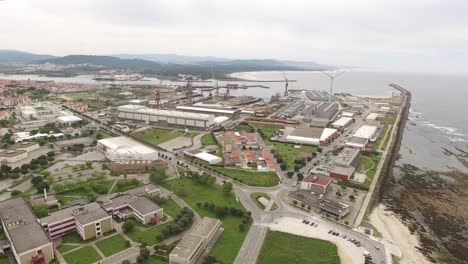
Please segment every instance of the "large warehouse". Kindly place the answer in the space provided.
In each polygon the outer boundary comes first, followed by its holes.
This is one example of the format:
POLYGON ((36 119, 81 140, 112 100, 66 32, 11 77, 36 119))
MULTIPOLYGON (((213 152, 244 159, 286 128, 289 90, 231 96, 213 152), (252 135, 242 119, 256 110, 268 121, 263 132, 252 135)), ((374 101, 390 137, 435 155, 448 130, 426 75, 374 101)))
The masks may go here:
POLYGON ((158 160, 158 151, 157 151, 138 142, 129 138, 123 137, 113 137, 111 138, 102 139, 97 141, 97 148, 103 152, 104 152, 107 158, 112 161, 123 160, 158 160))
POLYGON ((118 108, 118 117, 122 119, 141 121, 147 124, 154 124, 159 126, 198 129, 206 129, 215 125, 215 116, 213 115, 195 113, 178 111, 174 111, 155 109, 148 108, 140 105, 124 105, 119 107, 118 108))
POLYGON ((342 130, 348 126, 353 122, 353 118, 349 117, 342 117, 332 123, 331 126, 332 128, 336 128, 337 129, 342 130))
POLYGON ((358 129, 349 142, 346 143, 347 146, 360 148, 364 148, 367 144, 371 138, 373 138, 377 131, 378 127, 376 126, 367 125, 363 125, 358 129))
POLYGON ((237 119, 239 116, 241 111, 238 109, 217 108, 210 108, 191 106, 177 106, 176 109, 185 112, 189 112, 196 113, 213 115, 217 117, 220 116, 224 116, 228 117, 232 119, 237 119))
POLYGON ((291 134, 287 135, 285 139, 289 142, 299 144, 303 144, 321 146, 329 144, 332 140, 336 138, 337 134, 337 130, 332 128, 318 128, 300 127, 294 129, 291 134))

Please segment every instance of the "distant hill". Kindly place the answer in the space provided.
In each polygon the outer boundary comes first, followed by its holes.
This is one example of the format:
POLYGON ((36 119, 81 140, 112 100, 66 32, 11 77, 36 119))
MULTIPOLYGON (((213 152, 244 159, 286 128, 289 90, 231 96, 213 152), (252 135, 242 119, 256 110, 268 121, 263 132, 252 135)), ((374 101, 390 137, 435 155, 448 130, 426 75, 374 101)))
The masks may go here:
POLYGON ((11 50, 0 50, 0 63, 30 63, 37 60, 42 60, 54 58, 54 56, 48 55, 34 54, 26 52, 11 50))
POLYGON ((164 64, 171 64, 169 63, 178 64, 195 64, 201 61, 227 61, 231 59, 222 58, 207 56, 186 56, 174 54, 116 54, 111 56, 117 57, 123 59, 139 59, 152 61, 157 62, 164 64))
POLYGON ((117 54, 115 55, 111 55, 123 59, 140 59, 152 61, 164 64, 198 64, 207 65, 242 66, 240 65, 249 66, 283 67, 294 67, 306 69, 321 69, 325 68, 324 66, 314 62, 306 61, 279 60, 271 59, 232 59, 207 56, 188 56, 173 54, 117 54))
POLYGON ((108 56, 81 55, 67 55, 69 56, 59 57, 38 61, 36 63, 50 63, 62 65, 77 64, 89 64, 101 66, 111 69, 128 69, 136 71, 156 71, 161 69, 161 64, 151 61, 144 60, 138 59, 121 59, 116 57, 108 56))

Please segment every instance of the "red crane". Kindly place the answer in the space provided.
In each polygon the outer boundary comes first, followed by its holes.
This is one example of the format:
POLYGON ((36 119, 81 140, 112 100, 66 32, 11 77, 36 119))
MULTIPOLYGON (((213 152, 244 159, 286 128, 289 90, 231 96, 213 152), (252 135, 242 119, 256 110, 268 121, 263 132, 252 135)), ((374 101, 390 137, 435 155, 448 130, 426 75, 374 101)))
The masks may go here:
POLYGON ((155 97, 155 103, 153 104, 153 108, 158 109, 162 108, 161 107, 160 102, 160 91, 159 89, 155 89, 154 91, 155 97))
POLYGON ((192 76, 188 77, 187 82, 187 90, 188 104, 191 105, 193 101, 192 100, 192 77, 190 77, 192 76))
POLYGON ((288 80, 285 73, 283 71, 283 73, 285 80, 285 87, 284 96, 288 96, 288 80))

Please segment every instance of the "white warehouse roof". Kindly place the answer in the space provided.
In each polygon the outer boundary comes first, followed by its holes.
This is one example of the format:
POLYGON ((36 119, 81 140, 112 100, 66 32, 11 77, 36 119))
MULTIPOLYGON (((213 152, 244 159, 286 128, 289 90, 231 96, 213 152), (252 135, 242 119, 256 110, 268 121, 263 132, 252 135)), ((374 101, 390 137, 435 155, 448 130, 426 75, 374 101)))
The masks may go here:
POLYGON ((332 123, 332 126, 343 127, 347 125, 352 119, 353 118, 347 117, 342 117, 332 123))
POLYGON ((363 125, 358 129, 354 135, 354 137, 370 139, 371 138, 374 136, 377 130, 377 126, 365 125, 363 125))
POLYGON ((185 111, 183 110, 190 111, 194 111, 207 112, 216 113, 227 114, 231 114, 231 115, 237 112, 238 110, 221 109, 207 108, 198 107, 184 106, 177 106, 175 109, 185 111))
POLYGON ((98 143, 106 147, 106 151, 108 155, 108 158, 112 160, 117 159, 130 159, 153 160, 157 160, 158 152, 155 150, 127 137, 114 137, 98 140, 98 143))
POLYGON ((138 105, 124 105, 118 107, 118 111, 136 113, 153 115, 170 117, 179 118, 184 118, 200 120, 211 120, 215 117, 213 115, 205 114, 194 113, 178 111, 162 110, 158 109, 154 109, 148 108, 144 106, 138 105))
POLYGON ((73 115, 66 115, 68 116, 63 116, 57 117, 57 120, 61 123, 72 123, 77 122, 82 120, 82 119, 73 115))
POLYGON ((217 164, 223 161, 222 160, 220 157, 204 152, 200 152, 196 154, 194 154, 195 157, 199 159, 207 162, 210 164, 217 164))
POLYGON ((220 124, 221 124, 229 120, 229 118, 225 116, 217 116, 219 117, 215 117, 214 122, 219 125, 220 124))

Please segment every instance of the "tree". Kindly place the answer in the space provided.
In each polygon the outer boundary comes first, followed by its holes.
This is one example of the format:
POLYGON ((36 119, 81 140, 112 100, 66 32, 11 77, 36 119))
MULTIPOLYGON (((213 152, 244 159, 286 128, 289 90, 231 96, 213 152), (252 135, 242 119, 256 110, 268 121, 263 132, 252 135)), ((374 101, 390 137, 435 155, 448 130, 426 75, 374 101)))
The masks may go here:
POLYGON ((348 196, 350 200, 351 201, 355 201, 355 196, 351 194, 351 195, 348 196))
POLYGON ((233 188, 233 186, 232 182, 225 182, 223 185, 222 189, 225 194, 228 195, 229 195, 233 188))
POLYGON ((86 161, 85 164, 87 167, 87 168, 91 168, 93 164, 93 161, 86 161))
POLYGON ((44 181, 42 176, 35 176, 31 178, 31 182, 33 185, 37 185, 39 183, 44 181))
POLYGON ((44 188, 47 192, 50 188, 50 185, 46 182, 42 181, 44 182, 41 182, 36 185, 35 186, 38 193, 39 193, 43 192, 44 188))
POLYGON ((337 190, 339 191, 336 191, 336 195, 339 199, 342 195, 341 191, 337 190))
POLYGON ((297 176, 298 181, 302 181, 304 179, 304 175, 302 173, 298 173, 297 176))
POLYGON ((21 195, 22 192, 18 190, 14 190, 10 193, 11 195, 11 197, 15 197, 21 195))
POLYGON ((123 262, 122 260, 122 264, 130 264, 132 263, 128 260, 124 260, 123 262))
POLYGON ((122 231, 123 229, 124 233, 127 233, 133 231, 135 227, 135 222, 131 220, 127 220, 127 222, 126 220, 122 226, 122 231))
POLYGON ((289 178, 293 178, 292 177, 294 174, 294 172, 292 171, 288 171, 287 173, 287 177, 289 178))
POLYGON ((241 223, 239 225, 239 231, 244 232, 245 230, 245 224, 241 223))
POLYGON ((287 169, 287 165, 283 163, 283 164, 280 165, 281 170, 283 170, 283 171, 287 169))

